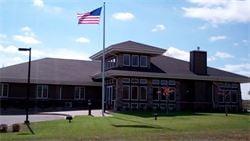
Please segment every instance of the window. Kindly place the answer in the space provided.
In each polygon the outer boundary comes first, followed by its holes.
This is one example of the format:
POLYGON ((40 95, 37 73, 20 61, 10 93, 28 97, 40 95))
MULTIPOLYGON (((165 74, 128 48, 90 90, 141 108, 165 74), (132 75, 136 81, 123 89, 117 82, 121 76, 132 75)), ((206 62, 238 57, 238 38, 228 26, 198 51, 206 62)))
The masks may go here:
POLYGON ((231 94, 231 101, 233 102, 237 102, 237 91, 232 91, 231 94))
POLYGON ((122 81, 124 83, 130 83, 130 78, 123 78, 122 81))
POLYGON ((132 66, 134 67, 138 67, 139 65, 139 56, 137 55, 132 55, 132 66))
POLYGON ((9 85, 7 84, 0 84, 0 97, 8 97, 9 87, 9 85))
POLYGON ((147 84, 147 80, 145 79, 140 79, 140 84, 147 84))
POLYGON ((125 86, 124 84, 122 93, 122 97, 124 100, 128 100, 129 99, 130 91, 130 87, 126 85, 125 86))
POLYGON ((140 89, 140 100, 147 100, 147 87, 145 86, 141 86, 140 89))
POLYGON ((85 98, 85 91, 84 87, 75 87, 74 99, 79 100, 84 100, 85 98))
POLYGON ((37 98, 40 99, 47 99, 48 97, 48 85, 37 85, 37 98))
POLYGON ((147 67, 147 56, 140 56, 140 66, 143 67, 147 67))
POLYGON ((123 65, 126 66, 130 66, 130 55, 128 54, 124 54, 123 57, 123 65))
POLYGON ((105 69, 107 69, 114 68, 116 65, 116 58, 114 57, 110 58, 109 58, 105 60, 105 69))
POLYGON ((176 96, 175 92, 171 92, 168 98, 169 98, 170 101, 175 101, 175 96, 176 96))
POLYGON ((155 85, 159 85, 159 80, 154 80, 156 79, 152 80, 152 84, 155 85))
POLYGON ((131 99, 133 100, 137 100, 138 98, 138 87, 136 86, 131 86, 131 99))
POLYGON ((131 79, 131 83, 136 84, 140 81, 137 79, 133 79, 135 78, 131 79))
POLYGON ((164 93, 160 93, 160 100, 165 101, 166 100, 166 96, 164 95, 162 94, 164 93))
POLYGON ((153 87, 153 100, 159 100, 159 88, 155 87, 153 87))
POLYGON ((176 84, 175 80, 169 80, 169 85, 176 85, 176 84))
POLYGON ((161 80, 161 85, 167 85, 168 84, 167 80, 161 80))
POLYGON ((133 110, 137 110, 138 108, 138 104, 136 103, 131 103, 131 109, 133 110))

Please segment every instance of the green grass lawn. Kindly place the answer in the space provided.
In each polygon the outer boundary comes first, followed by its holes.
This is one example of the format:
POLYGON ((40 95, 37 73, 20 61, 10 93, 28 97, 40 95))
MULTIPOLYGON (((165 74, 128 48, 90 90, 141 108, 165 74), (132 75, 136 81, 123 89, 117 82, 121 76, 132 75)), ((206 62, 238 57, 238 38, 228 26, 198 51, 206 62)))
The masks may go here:
POLYGON ((74 140, 129 140, 143 140, 141 141, 150 140, 225 140, 250 140, 250 114, 231 114, 227 117, 222 113, 210 113, 188 114, 183 113, 181 114, 175 114, 170 116, 160 115, 156 121, 152 118, 152 113, 139 113, 135 114, 129 113, 115 113, 113 117, 97 117, 83 116, 75 117, 71 124, 64 120, 50 121, 44 122, 32 123, 31 126, 35 133, 35 135, 31 135, 25 127, 20 133, 0 133, 0 141, 27 140, 49 140, 53 141, 74 140))

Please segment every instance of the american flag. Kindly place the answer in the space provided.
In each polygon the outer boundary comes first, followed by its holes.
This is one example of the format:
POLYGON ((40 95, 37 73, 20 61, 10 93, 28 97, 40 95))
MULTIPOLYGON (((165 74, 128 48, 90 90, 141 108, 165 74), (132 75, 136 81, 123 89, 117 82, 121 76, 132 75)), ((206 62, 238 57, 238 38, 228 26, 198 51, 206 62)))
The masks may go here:
POLYGON ((83 14, 79 13, 77 14, 78 20, 78 24, 99 24, 100 20, 100 16, 102 7, 101 7, 99 8, 98 8, 90 12, 84 13, 83 14))

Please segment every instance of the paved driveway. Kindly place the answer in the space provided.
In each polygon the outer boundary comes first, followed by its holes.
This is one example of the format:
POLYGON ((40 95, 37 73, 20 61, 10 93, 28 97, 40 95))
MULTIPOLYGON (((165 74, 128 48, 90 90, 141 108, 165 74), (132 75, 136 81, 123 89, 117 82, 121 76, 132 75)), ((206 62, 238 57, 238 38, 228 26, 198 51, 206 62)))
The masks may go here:
MULTIPOLYGON (((48 112, 44 112, 42 113, 29 115, 29 118, 30 122, 48 121, 52 120, 65 119, 66 115, 77 116, 84 115, 88 115, 88 110, 80 110, 76 111, 66 111, 48 112)), ((11 125, 15 123, 24 123, 26 116, 24 115, 0 115, 0 124, 4 124, 11 125)), ((95 118, 96 117, 102 116, 101 111, 102 110, 92 110, 92 114, 95 118)), ((105 112, 105 116, 111 116, 110 114, 106 113, 105 112)))

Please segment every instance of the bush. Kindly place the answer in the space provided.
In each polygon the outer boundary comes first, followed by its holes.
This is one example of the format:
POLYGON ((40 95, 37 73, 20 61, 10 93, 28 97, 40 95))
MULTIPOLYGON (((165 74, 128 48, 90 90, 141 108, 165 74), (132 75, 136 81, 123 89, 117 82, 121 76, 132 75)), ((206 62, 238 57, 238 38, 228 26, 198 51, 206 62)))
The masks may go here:
POLYGON ((12 131, 15 132, 19 132, 20 130, 20 125, 18 124, 13 124, 12 127, 12 131))
POLYGON ((0 133, 6 133, 8 129, 8 128, 7 124, 1 124, 0 127, 0 133))

